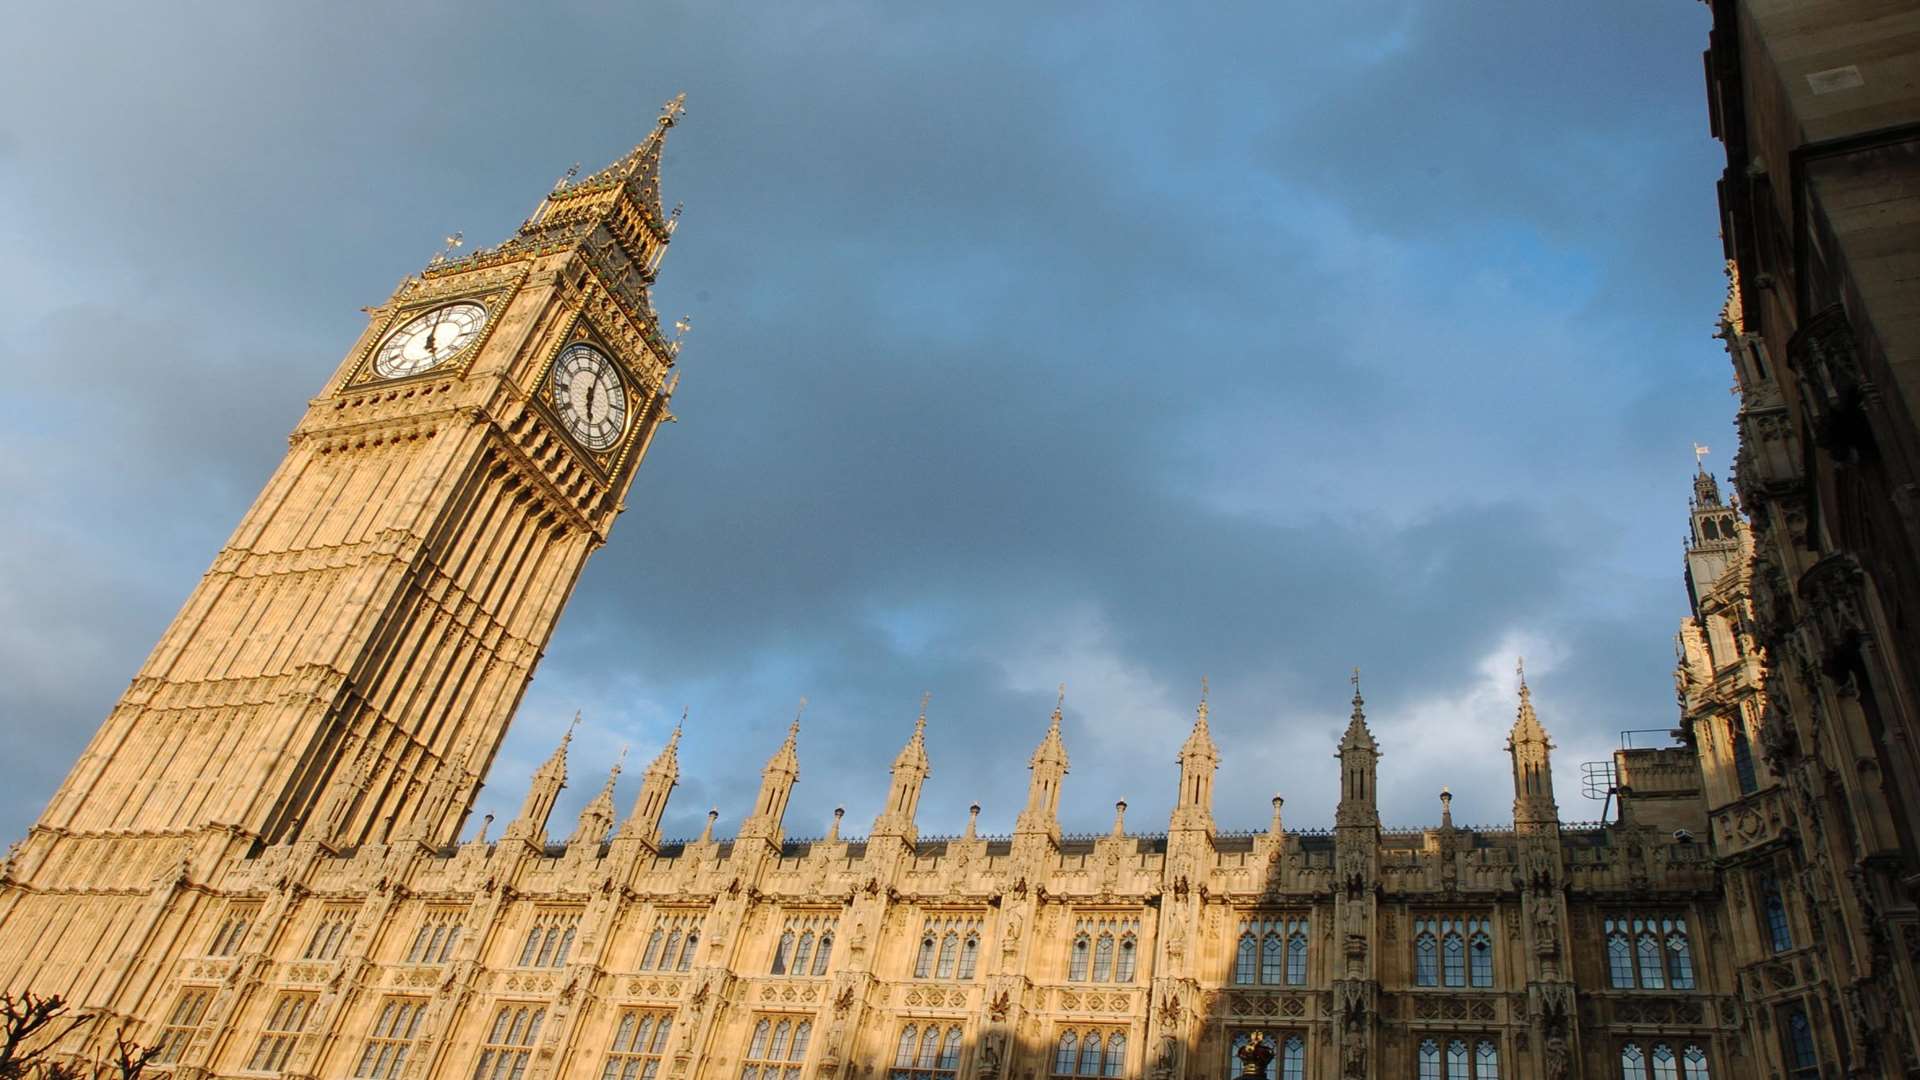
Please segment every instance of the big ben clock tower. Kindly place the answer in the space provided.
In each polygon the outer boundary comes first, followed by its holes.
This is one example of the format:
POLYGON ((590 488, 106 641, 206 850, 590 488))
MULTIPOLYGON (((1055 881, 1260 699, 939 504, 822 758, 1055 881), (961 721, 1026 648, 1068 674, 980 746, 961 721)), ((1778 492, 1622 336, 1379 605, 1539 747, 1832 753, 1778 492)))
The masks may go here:
POLYGON ((668 418, 676 347, 660 333, 648 291, 676 223, 659 198, 659 167, 665 138, 682 111, 676 98, 641 145, 603 172, 558 183, 509 241, 456 259, 438 258, 371 312, 371 322, 293 430, 286 455, 11 860, 0 883, 0 918, 12 922, 36 896, 83 894, 149 882, 175 865, 211 866, 273 845, 307 840, 334 851, 406 837, 439 844, 454 838, 589 554, 604 542, 659 423, 668 418))

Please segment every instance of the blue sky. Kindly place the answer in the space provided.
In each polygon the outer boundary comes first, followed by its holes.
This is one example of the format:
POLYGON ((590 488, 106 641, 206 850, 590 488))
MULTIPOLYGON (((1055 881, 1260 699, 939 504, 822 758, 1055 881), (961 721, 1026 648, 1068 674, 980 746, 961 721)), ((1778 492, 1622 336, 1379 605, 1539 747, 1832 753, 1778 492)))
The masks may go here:
POLYGON ((693 834, 711 805, 736 824, 801 695, 809 697, 789 834, 818 835, 838 804, 862 832, 926 690, 933 774, 921 807, 923 833, 957 832, 977 799, 984 829, 1009 829, 1058 683, 1067 683, 1065 826, 1103 830, 1123 797, 1135 829, 1163 828, 1201 676, 1210 677, 1222 827, 1263 827, 1275 792, 1295 826, 1328 823, 1351 667, 1363 669, 1389 823, 1431 822, 1444 783, 1463 822, 1507 819, 1514 657, 1523 652, 1541 716, 1557 740, 1556 785, 1564 818, 1598 816, 1577 790, 1578 762, 1604 757, 1622 729, 1668 727, 1692 441, 1731 451, 1729 374, 1711 331, 1723 292, 1712 185, 1725 158, 1708 134, 1700 65, 1708 13, 1682 0, 1576 5, 1382 2, 1341 5, 585 5, 40 5, 0 47, 0 336, 0 514, 0 833, 23 833, 283 452, 285 435, 381 299, 458 229, 474 244, 505 238, 568 164, 604 165, 643 135, 662 100, 684 89, 689 113, 670 141, 663 188, 687 209, 655 294, 663 317, 692 316, 675 424, 658 437, 611 541, 584 574, 475 811, 511 816, 531 770, 580 709, 573 782, 555 818, 569 822, 625 744, 642 764, 691 709, 668 833, 693 834))

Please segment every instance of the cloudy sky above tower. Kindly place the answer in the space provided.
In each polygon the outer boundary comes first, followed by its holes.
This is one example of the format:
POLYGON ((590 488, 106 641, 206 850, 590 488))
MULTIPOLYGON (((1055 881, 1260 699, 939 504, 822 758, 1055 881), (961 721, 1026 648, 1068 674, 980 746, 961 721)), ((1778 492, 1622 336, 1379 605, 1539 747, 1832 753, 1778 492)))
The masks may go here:
POLYGON ((684 706, 691 711, 667 833, 693 835, 710 805, 737 824, 802 694, 808 697, 789 835, 818 835, 841 804, 853 833, 872 820, 924 690, 931 692, 922 833, 958 832, 977 799, 983 830, 1007 831, 1024 797, 1027 759, 1065 682, 1066 828, 1103 830, 1123 797, 1134 829, 1163 829, 1202 675, 1209 676, 1222 828, 1264 827, 1276 792, 1295 827, 1331 822, 1337 741, 1357 665, 1382 750, 1382 814, 1391 825, 1431 822, 1444 784, 1462 823, 1506 820, 1517 655, 1554 739, 1562 817, 1592 818, 1577 765, 1605 757, 1623 729, 1667 729, 1692 441, 1724 472, 1732 442, 1728 368, 1710 332, 1724 292, 1701 66, 1708 12, 1687 0, 1571 5, 1383 0, 1359 4, 790 4, 36 5, 10 18, 0 64, 0 479, 0 835, 22 836, 279 458, 287 432, 388 291, 458 230, 482 245, 506 238, 568 164, 603 165, 645 134, 663 100, 684 89, 689 112, 669 140, 663 188, 687 208, 655 293, 663 317, 691 316, 679 395, 609 543, 589 564, 475 810, 507 816, 576 709, 584 715, 558 820, 569 820, 629 743, 622 807, 684 706))

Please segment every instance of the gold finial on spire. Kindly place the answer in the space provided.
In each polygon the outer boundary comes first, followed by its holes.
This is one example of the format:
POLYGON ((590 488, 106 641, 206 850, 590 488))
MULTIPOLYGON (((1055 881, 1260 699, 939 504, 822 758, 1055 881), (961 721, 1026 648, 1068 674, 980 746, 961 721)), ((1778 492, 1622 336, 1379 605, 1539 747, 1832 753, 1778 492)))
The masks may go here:
POLYGON ((795 716, 790 725, 789 734, 789 742, 796 736, 800 725, 800 721, 809 702, 807 697, 802 696, 799 700, 795 716))
POLYGON ((924 691, 921 702, 915 729, 915 738, 923 735, 927 720, 927 709, 931 695, 930 691, 924 691))
POLYGON ((581 711, 577 709, 575 715, 570 724, 565 737, 569 741, 575 729, 580 725, 582 717, 581 711))
POLYGON ((685 92, 683 91, 667 102, 662 108, 658 121, 659 127, 666 128, 674 126, 685 111, 685 92))
POLYGON ((1525 692, 1527 686, 1524 669, 1524 656, 1516 658, 1516 673, 1520 689, 1525 692))
POLYGON ((1058 685, 1058 691, 1056 705, 1054 712, 1054 716, 1058 718, 1063 710, 1065 689, 1065 683, 1063 682, 1058 685))
POLYGON ((675 728, 675 736, 677 737, 681 732, 689 715, 690 707, 683 704, 683 712, 681 717, 675 728))

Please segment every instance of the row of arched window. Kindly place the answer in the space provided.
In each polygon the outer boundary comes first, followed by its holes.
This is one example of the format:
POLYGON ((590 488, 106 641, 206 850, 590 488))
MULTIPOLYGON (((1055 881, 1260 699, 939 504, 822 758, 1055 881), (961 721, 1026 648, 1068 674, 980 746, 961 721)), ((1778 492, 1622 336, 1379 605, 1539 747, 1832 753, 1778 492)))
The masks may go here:
POLYGON ((661 920, 650 934, 638 965, 638 970, 687 971, 691 969, 699 941, 701 920, 694 916, 671 916, 661 920))
POLYGON ((817 931, 812 926, 797 928, 790 924, 778 941, 770 968, 773 975, 819 976, 826 975, 833 945, 832 922, 817 931))
POLYGON ((1499 1080, 1499 1057, 1497 1045, 1490 1038, 1471 1042, 1466 1038, 1454 1038, 1443 1040, 1429 1038, 1422 1041, 1416 1050, 1417 1080, 1499 1080))
POLYGON ((1254 920, 1242 923, 1242 930, 1236 949, 1233 976, 1234 984, 1303 985, 1307 982, 1307 965, 1309 944, 1308 921, 1303 919, 1254 920))
MULTIPOLYGON (((1261 1032, 1266 1042, 1275 1049, 1275 1055, 1263 1076, 1283 1080, 1305 1080, 1305 1039, 1297 1033, 1279 1036, 1272 1032, 1261 1032)), ((1252 1032, 1242 1031, 1234 1034, 1229 1050, 1228 1075, 1241 1076, 1245 1066, 1238 1056, 1242 1047, 1249 1042, 1252 1032)))
POLYGON ((955 1024, 942 1028, 940 1024, 929 1021, 923 1031, 918 1025, 910 1024, 903 1029, 898 1040, 893 1067, 887 1080, 951 1080, 957 1074, 963 1036, 962 1026, 955 1024))
POLYGON ((969 980, 975 976, 980 947, 980 938, 977 931, 968 933, 963 940, 958 930, 948 930, 936 938, 935 932, 929 931, 922 937, 916 957, 913 972, 915 978, 931 978, 969 980))
POLYGON ((1111 931, 1102 931, 1095 937, 1084 931, 1076 935, 1071 948, 1068 975, 1069 981, 1105 983, 1110 982, 1126 983, 1134 980, 1137 966, 1137 938, 1132 932, 1126 932, 1117 938, 1111 931))
POLYGON ((521 967, 561 967, 565 965, 575 938, 579 916, 575 914, 550 912, 537 915, 525 941, 517 964, 521 967))
POLYGON ((1124 1075, 1127 1040, 1124 1031, 1089 1029, 1081 1031, 1067 1031, 1060 1036, 1053 1055, 1051 1076, 1058 1078, 1083 1077, 1119 1077, 1124 1075))
POLYGON ((1679 917, 1649 918, 1634 916, 1609 916, 1604 921, 1610 985, 1616 989, 1692 989, 1695 985, 1695 975, 1686 921, 1679 917))
POLYGON ((757 1022, 747 1051, 743 1056, 740 1080, 798 1080, 810 1040, 812 1023, 804 1020, 781 1019, 777 1021, 764 1017, 757 1022))
POLYGON ((1493 945, 1488 919, 1476 917, 1431 917, 1415 919, 1413 943, 1414 985, 1424 987, 1435 986, 1489 988, 1493 985, 1493 945))
POLYGON ((1677 1053, 1669 1044, 1654 1044, 1650 1050, 1644 1050, 1639 1043, 1627 1043, 1622 1048, 1620 1056, 1620 1080, 1710 1080, 1707 1055, 1703 1048, 1696 1045, 1687 1045, 1677 1053))

